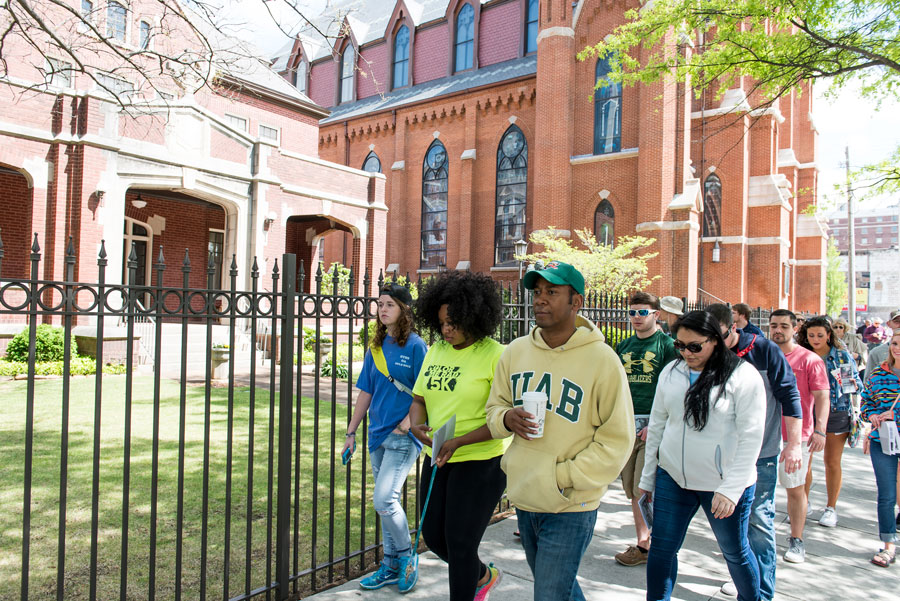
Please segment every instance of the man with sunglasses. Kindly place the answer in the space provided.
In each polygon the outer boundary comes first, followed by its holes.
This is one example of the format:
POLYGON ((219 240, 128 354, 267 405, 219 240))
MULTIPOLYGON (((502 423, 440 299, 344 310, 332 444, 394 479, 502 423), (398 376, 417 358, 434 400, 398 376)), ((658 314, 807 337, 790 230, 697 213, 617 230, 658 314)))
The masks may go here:
MULTIPOLYGON (((712 304, 705 309, 719 321, 726 345, 740 357, 756 367, 762 376, 765 384, 767 401, 765 428, 762 447, 757 464, 757 479, 755 496, 750 515, 749 536, 750 545, 757 558, 761 582, 761 599, 771 601, 775 592, 775 571, 777 555, 775 532, 775 494, 779 461, 783 462, 785 473, 792 474, 802 466, 801 442, 802 408, 795 377, 786 358, 777 345, 763 337, 738 330, 734 324, 731 308, 723 304, 712 304), (779 451, 782 446, 782 428, 786 443, 779 459, 779 451)), ((730 581, 723 586, 723 593, 735 595, 736 590, 730 581)))
POLYGON ((631 298, 628 312, 635 334, 619 343, 616 349, 626 373, 633 403, 636 436, 632 453, 621 474, 622 482, 626 496, 631 502, 638 543, 615 555, 615 560, 621 565, 631 567, 647 563, 650 540, 650 533, 641 515, 638 503, 640 496, 638 486, 644 465, 644 452, 647 435, 647 427, 659 376, 663 368, 676 357, 673 340, 657 327, 657 317, 660 306, 659 299, 652 294, 637 292, 631 298))

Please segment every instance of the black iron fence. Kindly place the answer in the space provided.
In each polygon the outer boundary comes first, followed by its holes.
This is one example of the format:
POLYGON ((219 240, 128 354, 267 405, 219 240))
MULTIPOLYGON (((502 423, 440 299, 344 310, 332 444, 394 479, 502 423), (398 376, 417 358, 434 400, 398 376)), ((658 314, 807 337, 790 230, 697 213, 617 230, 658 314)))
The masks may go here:
MULTIPOLYGON (((0 320, 21 319, 28 327, 28 369, 25 380, 5 382, 0 420, 0 532, 21 532, 20 538, 5 536, 0 544, 0 598, 41 599, 296 599, 373 568, 379 558, 381 540, 377 516, 371 508, 372 482, 367 466, 365 422, 356 458, 345 468, 338 455, 353 409, 353 386, 363 358, 381 279, 362 278, 363 295, 340 293, 336 276, 330 290, 322 290, 322 268, 309 277, 293 255, 285 255, 264 275, 254 260, 248 290, 238 290, 238 268, 232 258, 227 289, 216 289, 214 263, 206 265, 207 289, 192 289, 188 279, 193 267, 186 252, 179 264, 181 287, 163 286, 168 266, 161 247, 153 267, 152 286, 110 284, 105 248, 96 256, 96 282, 74 282, 76 255, 70 240, 66 255, 64 281, 41 280, 41 252, 35 236, 28 279, 2 278, 3 250, 0 244, 0 320), (37 325, 46 321, 63 326, 62 379, 39 383, 37 325), (94 376, 71 377, 87 328, 94 376), (124 375, 104 375, 104 366, 114 353, 125 363, 124 375), (314 278, 314 293, 303 293, 306 277, 314 278), (125 344, 112 354, 110 337, 125 344), (141 351, 153 355, 142 367, 141 351), (174 364, 178 370, 169 378, 165 370, 174 364)), ((632 333, 626 299, 589 295, 583 315, 600 324, 611 344, 632 333)), ((505 317, 497 336, 503 343, 525 333, 532 322, 528 293, 515 285, 501 286, 505 317)), ((418 527, 416 493, 420 465, 402 498, 414 529, 418 527)), ((138 262, 133 250, 127 262, 128 281, 135 282, 138 262)), ((349 290, 358 289, 351 272, 349 290)))

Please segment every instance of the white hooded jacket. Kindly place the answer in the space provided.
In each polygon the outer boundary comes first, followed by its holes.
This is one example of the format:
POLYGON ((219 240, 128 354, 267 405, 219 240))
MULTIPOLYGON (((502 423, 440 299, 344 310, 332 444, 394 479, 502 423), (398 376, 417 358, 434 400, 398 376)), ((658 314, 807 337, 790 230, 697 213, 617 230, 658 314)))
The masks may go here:
POLYGON ((683 360, 676 360, 664 368, 659 378, 648 428, 645 462, 639 486, 642 490, 654 491, 657 466, 665 470, 680 487, 689 490, 718 492, 736 504, 745 489, 756 481, 756 462, 762 445, 766 412, 766 394, 763 380, 758 371, 747 362, 741 361, 724 386, 724 392, 720 395, 720 387, 713 388, 707 424, 701 432, 686 424, 684 402, 690 383, 690 370, 683 360))

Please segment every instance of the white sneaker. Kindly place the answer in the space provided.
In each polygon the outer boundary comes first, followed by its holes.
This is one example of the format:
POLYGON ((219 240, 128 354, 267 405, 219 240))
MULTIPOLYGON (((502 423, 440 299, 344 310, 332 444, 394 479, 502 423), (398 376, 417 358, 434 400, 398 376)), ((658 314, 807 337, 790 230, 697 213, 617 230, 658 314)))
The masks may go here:
POLYGON ((818 522, 820 526, 827 527, 836 527, 838 520, 838 516, 834 507, 826 507, 823 513, 818 522))
POLYGON ((722 594, 731 597, 737 597, 737 591, 736 587, 733 582, 729 580, 722 585, 720 591, 722 594))
POLYGON ((783 556, 785 561, 792 563, 803 563, 805 560, 805 547, 803 542, 800 538, 789 537, 789 547, 783 556))

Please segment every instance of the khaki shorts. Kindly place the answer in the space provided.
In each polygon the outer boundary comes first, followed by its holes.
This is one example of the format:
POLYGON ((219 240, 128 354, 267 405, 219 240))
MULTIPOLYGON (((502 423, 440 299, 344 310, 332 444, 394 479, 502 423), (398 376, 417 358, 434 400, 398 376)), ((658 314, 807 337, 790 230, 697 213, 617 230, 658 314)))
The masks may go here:
POLYGON ((785 472, 785 462, 779 462, 778 467, 778 479, 780 484, 787 489, 791 489, 800 486, 805 485, 811 454, 806 440, 801 443, 802 452, 801 457, 801 464, 800 469, 790 474, 785 472))
POLYGON ((644 465, 645 451, 645 442, 636 436, 632 452, 621 474, 623 488, 628 499, 636 499, 640 497, 639 486, 640 480, 644 465))

